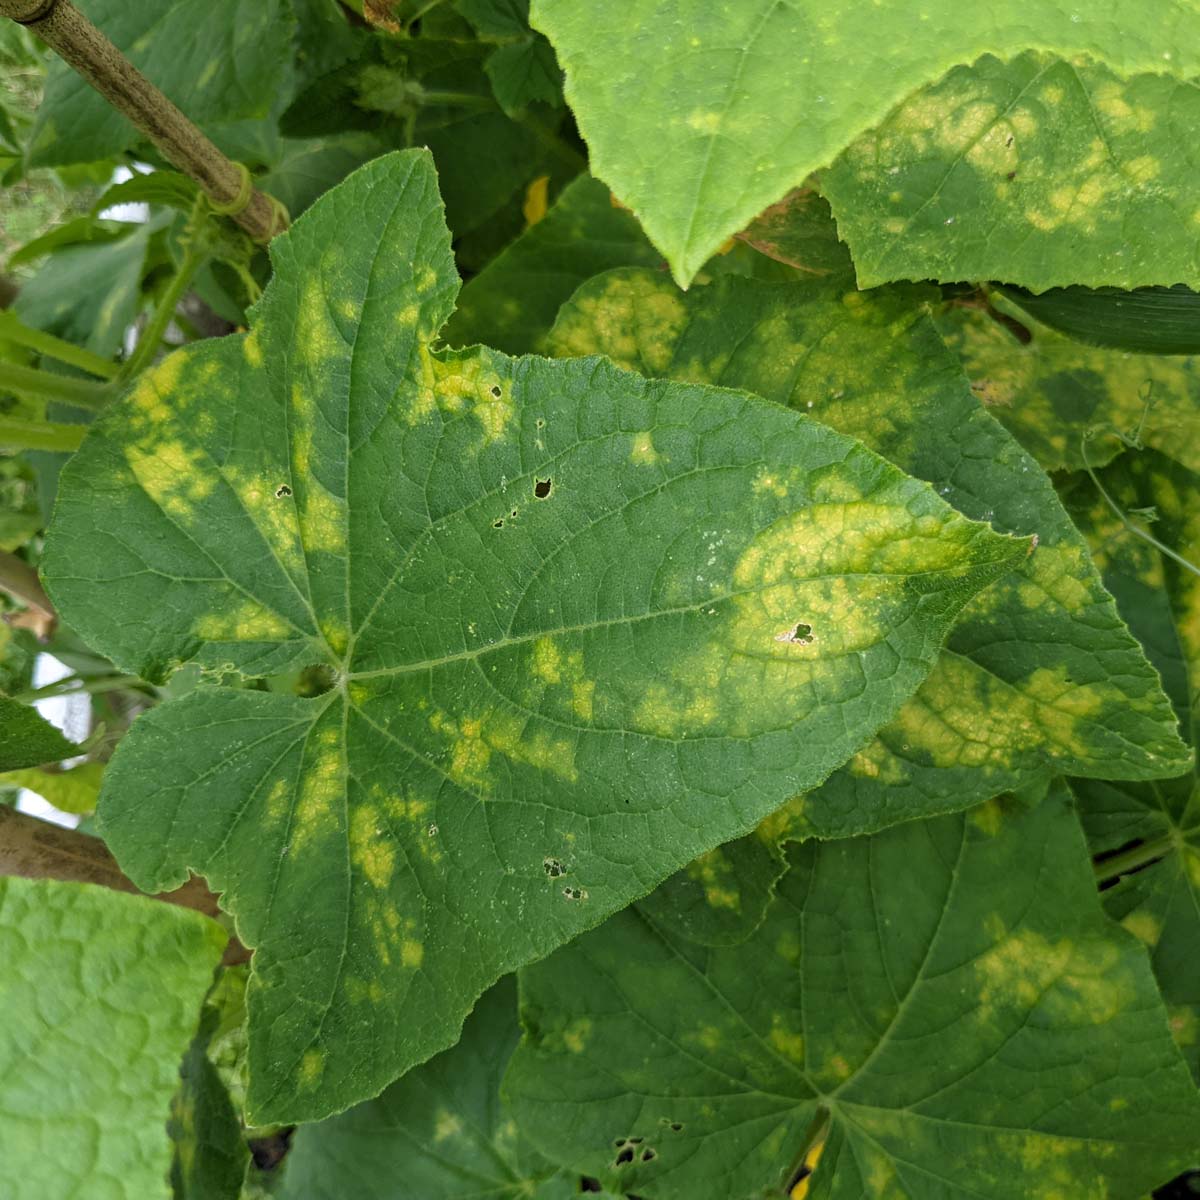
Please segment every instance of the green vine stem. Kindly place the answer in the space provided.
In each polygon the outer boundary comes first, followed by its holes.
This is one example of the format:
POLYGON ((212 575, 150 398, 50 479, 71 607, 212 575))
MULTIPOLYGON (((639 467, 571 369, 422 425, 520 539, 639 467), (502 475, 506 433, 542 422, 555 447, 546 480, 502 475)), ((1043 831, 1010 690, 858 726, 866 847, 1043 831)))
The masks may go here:
POLYGON ((59 375, 45 371, 0 361, 0 391, 6 390, 28 397, 52 400, 89 411, 99 411, 112 395, 107 385, 59 375))
POLYGON ((205 261, 205 256, 189 247, 182 262, 141 336, 133 353, 121 369, 118 381, 125 382, 138 374, 152 363, 178 307, 199 269, 205 261))
POLYGON ((87 429, 85 425, 56 423, 7 417, 0 417, 0 449, 14 452, 32 450, 72 453, 79 448, 87 429))
POLYGON ((28 27, 142 132, 173 165, 193 179, 218 209, 246 230, 255 240, 264 243, 287 227, 288 219, 280 201, 252 187, 245 169, 228 158, 177 106, 135 68, 122 53, 70 0, 0 0, 0 14, 28 27))
POLYGON ((1094 863, 1094 869, 1097 880, 1101 882, 1118 878, 1123 875, 1150 864, 1166 856, 1176 847, 1176 840, 1172 835, 1168 834, 1140 844, 1122 852, 1094 863))
POLYGON ((26 326, 12 312, 0 312, 0 338, 33 350, 43 356, 77 368, 103 379, 113 379, 120 370, 116 364, 98 355, 42 331, 26 326))

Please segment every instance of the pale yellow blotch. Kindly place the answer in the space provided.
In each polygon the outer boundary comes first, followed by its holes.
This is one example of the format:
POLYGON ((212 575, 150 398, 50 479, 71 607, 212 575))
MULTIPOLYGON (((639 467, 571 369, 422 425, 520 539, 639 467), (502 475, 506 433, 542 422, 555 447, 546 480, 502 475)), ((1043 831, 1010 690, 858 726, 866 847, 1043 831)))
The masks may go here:
POLYGON ((461 1120, 456 1114, 444 1109, 439 1109, 436 1114, 434 1129, 434 1143, 440 1143, 460 1135, 464 1128, 461 1120))
POLYGON ((155 438, 130 443, 125 449, 125 456, 134 477, 147 494, 165 513, 185 524, 197 520, 203 502, 211 496, 216 487, 217 473, 212 461, 198 448, 186 445, 180 438, 164 436, 162 429, 155 438))
POLYGON ((194 631, 198 637, 211 642, 273 642, 285 639, 293 632, 292 627, 276 613, 257 602, 247 598, 223 610, 202 615, 195 622, 194 631))
POLYGON ((1004 810, 997 798, 993 798, 973 808, 968 814, 968 820, 977 828, 990 837, 996 836, 1000 831, 1004 822, 1004 810))
POLYGON ((416 969, 421 967, 424 955, 424 947, 422 942, 410 937, 405 937, 401 944, 401 961, 404 966, 411 969, 416 969))
POLYGON ((359 804, 351 814, 349 837, 351 864, 364 874, 371 885, 380 890, 388 889, 396 867, 396 848, 387 829, 382 825, 379 811, 373 804, 359 804))
POLYGON ((348 353, 346 342, 332 319, 328 301, 317 278, 311 277, 304 283, 298 307, 296 334, 293 343, 300 363, 314 373, 322 371, 327 365, 348 353))
POLYGON ((652 434, 648 431, 633 434, 630 455, 630 460, 634 463, 641 466, 654 466, 661 460, 654 446, 652 434))
POLYGON ((1161 935, 1162 927, 1161 922, 1151 914, 1143 910, 1137 910, 1126 915, 1121 922, 1122 926, 1147 946, 1152 948, 1156 946, 1161 935))
POLYGON ((243 353, 247 362, 254 368, 261 368, 265 362, 258 333, 255 331, 246 336, 243 342, 243 353))
POLYGON ((805 1044, 802 1034, 789 1028, 783 1015, 776 1012, 772 1018, 772 1027, 768 1035, 768 1042, 781 1056, 802 1067, 805 1065, 805 1044))
POLYGON ((723 121, 722 114, 716 111, 696 109, 688 115, 686 122, 689 128, 699 133, 709 136, 715 135, 721 128, 723 121))
POLYGON ((562 1031, 562 1041, 567 1050, 574 1054, 581 1054, 585 1049, 593 1031, 593 1024, 590 1018, 582 1017, 571 1021, 562 1031))
POLYGON ((558 684, 561 680, 562 657, 556 642, 552 638, 544 637, 535 641, 532 659, 533 671, 537 678, 548 684, 558 684))
POLYGON ((719 1048, 722 1043, 721 1031, 715 1026, 710 1025, 701 1028, 694 1036, 696 1041, 706 1050, 713 1051, 719 1048))
POLYGON ((522 207, 522 212, 528 229, 544 218, 548 210, 548 190, 550 179, 549 175, 542 175, 533 180, 528 186, 522 207))
POLYGON ((706 902, 712 908, 735 912, 741 910, 741 897, 735 871, 721 849, 717 848, 695 859, 687 868, 688 877, 702 885, 706 902))
POLYGON ((299 1085, 304 1090, 313 1090, 318 1084, 323 1074, 324 1068, 325 1056, 323 1052, 315 1048, 306 1050, 302 1058, 298 1074, 299 1085))
POLYGON ((344 770, 341 751, 337 749, 321 748, 313 755, 301 777, 291 844, 292 853, 302 852, 319 835, 332 835, 336 821, 335 815, 341 807, 344 787, 344 770))

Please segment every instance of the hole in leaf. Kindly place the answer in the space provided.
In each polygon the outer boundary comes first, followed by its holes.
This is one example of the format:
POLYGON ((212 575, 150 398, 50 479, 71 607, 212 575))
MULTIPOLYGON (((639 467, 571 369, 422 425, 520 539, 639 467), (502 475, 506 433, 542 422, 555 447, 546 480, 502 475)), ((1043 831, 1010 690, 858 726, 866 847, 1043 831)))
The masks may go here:
POLYGON ((510 518, 516 518, 518 515, 518 509, 513 509, 510 514, 510 518))
POLYGON ((626 1145, 626 1138, 619 1138, 614 1140, 614 1148, 619 1150, 626 1145))
POLYGON ((589 1177, 582 1177, 580 1181, 580 1191, 584 1193, 601 1193, 603 1189, 599 1181, 589 1177))
POLYGON ((548 478, 544 480, 536 479, 534 487, 534 494, 537 499, 545 499, 550 495, 552 487, 552 479, 548 478))
POLYGON ((566 867, 558 858, 548 857, 543 860, 543 867, 547 875, 551 878, 558 878, 566 873, 566 867))
POLYGON ((683 1123, 677 1122, 670 1122, 670 1129, 675 1132, 679 1132, 683 1131, 684 1127, 683 1123))
POLYGON ((643 1162, 650 1162, 656 1158, 656 1151, 652 1148, 646 1148, 642 1153, 641 1158, 643 1162))
POLYGON ((588 893, 586 889, 569 886, 563 889, 563 894, 565 898, 571 901, 579 901, 588 899, 588 893))
POLYGON ((502 395, 502 388, 498 385, 494 385, 490 388, 490 392, 494 399, 499 399, 502 395))
POLYGON ((634 1151, 632 1147, 627 1147, 619 1152, 615 1160, 615 1165, 619 1166, 628 1164, 633 1162, 634 1156, 634 1151))
POLYGON ((304 668, 300 671, 294 689, 297 695, 310 698, 320 696, 329 692, 337 685, 338 677, 336 670, 328 664, 315 664, 304 668))
POLYGON ((275 491, 275 497, 280 499, 293 496, 293 491, 289 484, 283 483, 275 491))
POLYGON ((493 522, 493 528, 498 529, 503 528, 504 522, 503 518, 499 518, 493 522))
POLYGON ((790 643, 805 646, 811 644, 814 639, 812 635, 812 628, 810 624, 803 622, 798 622, 793 629, 787 630, 777 635, 775 640, 784 643, 790 643))

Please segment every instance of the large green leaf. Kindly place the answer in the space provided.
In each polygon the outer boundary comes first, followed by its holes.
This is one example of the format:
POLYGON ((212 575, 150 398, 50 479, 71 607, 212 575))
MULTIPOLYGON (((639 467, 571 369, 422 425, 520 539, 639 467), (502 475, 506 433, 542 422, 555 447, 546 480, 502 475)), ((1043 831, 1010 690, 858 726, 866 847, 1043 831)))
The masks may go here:
MULTIPOLYGON (((138 0, 134 5, 121 0, 79 0, 78 6, 144 75, 164 91, 188 116, 212 133, 212 124, 267 116, 289 74, 294 22, 289 0, 138 0)), ((57 166, 116 157, 135 144, 141 135, 117 110, 66 64, 56 59, 51 63, 29 150, 32 164, 57 166)))
POLYGON ((318 1118, 368 1096, 454 1040, 474 999, 499 976, 590 927, 714 845, 737 836, 848 759, 921 683, 958 612, 980 589, 1025 558, 1030 545, 961 518, 936 495, 845 436, 746 394, 646 381, 603 363, 508 358, 494 351, 430 352, 458 290, 429 154, 411 151, 376 159, 326 195, 272 247, 275 273, 247 336, 206 343, 170 357, 98 421, 66 470, 42 568, 62 618, 111 660, 156 681, 187 659, 210 671, 270 674, 323 663, 333 686, 317 699, 203 686, 139 719, 107 769, 99 816, 108 843, 138 885, 156 891, 203 872, 256 950, 248 1001, 251 1025, 249 1111, 254 1122, 318 1118))
MULTIPOLYGON (((1200 1079, 1200 835, 1200 783, 1194 771, 1173 780, 1139 785, 1077 780, 1072 783, 1094 853, 1103 856, 1100 873, 1117 882, 1103 892, 1106 909, 1148 944, 1161 991, 1171 1010, 1172 1028, 1196 1076, 1200 1079)), ((1079 514, 1094 543, 1096 555, 1123 611, 1161 672, 1194 746, 1200 715, 1200 581, 1194 573, 1125 528, 1085 480, 1077 488, 1091 503, 1079 514)), ((1153 533, 1192 563, 1200 563, 1200 475, 1159 454, 1146 451, 1120 460, 1101 475, 1102 485, 1120 504, 1156 511, 1153 533)))
POLYGON ((1047 477, 977 402, 921 307, 925 292, 904 288, 864 295, 818 284, 778 285, 731 278, 681 293, 660 273, 627 268, 585 284, 561 313, 548 347, 559 354, 607 352, 620 364, 660 377, 741 387, 819 417, 931 484, 963 513, 1009 532, 1039 535, 1039 548, 1023 567, 969 605, 933 672, 891 725, 809 799, 798 819, 802 827, 823 836, 869 831, 893 821, 958 808, 1063 771, 1104 778, 1154 778, 1176 773, 1189 761, 1156 676, 1121 621, 1089 558, 1086 544, 1065 513, 1047 477))
POLYGON ((1078 342, 1038 322, 1007 297, 993 293, 989 303, 1002 320, 992 319, 982 308, 953 306, 937 318, 942 335, 958 352, 977 396, 1047 470, 1080 469, 1086 460, 1093 466, 1108 461, 1121 447, 1116 438, 1086 439, 1090 430, 1115 430, 1137 434, 1146 445, 1167 451, 1193 469, 1200 470, 1200 360, 1100 348, 1078 342))
POLYGON ((1122 287, 1200 282, 1200 173, 1193 131, 1200 126, 1200 90, 1194 83, 1150 73, 1126 81, 1104 67, 1029 53, 1007 63, 991 57, 956 70, 900 105, 879 127, 856 142, 821 179, 852 253, 861 287, 898 279, 1001 280, 1039 290, 1073 284, 1122 287))
POLYGON ((586 175, 571 183, 541 221, 532 226, 464 286, 458 308, 447 324, 444 337, 453 346, 484 343, 513 354, 539 350, 561 306, 584 280, 609 269, 627 265, 657 266, 662 259, 645 238, 632 215, 614 205, 607 187, 586 175))
POLYGON ((520 1136, 499 1098, 500 1080, 521 1034, 516 1019, 516 980, 507 976, 482 997, 465 1024, 460 1042, 391 1086, 381 1096, 331 1120, 299 1130, 288 1158, 281 1200, 387 1200, 550 1200, 556 1189, 565 1197, 578 1191, 578 1177, 567 1179, 520 1136))
POLYGON ((929 0, 916 12, 909 0, 845 0, 833 7, 823 0, 746 0, 723 6, 702 0, 533 0, 531 19, 552 41, 566 74, 566 95, 591 151, 591 168, 633 209, 684 285, 723 241, 878 123, 911 92, 987 52, 1006 56, 1030 49, 1093 57, 1124 73, 1169 71, 1183 78, 1200 72, 1200 11, 1193 0, 1111 0, 1099 14, 1056 0, 1030 7, 1024 0, 997 0, 984 6, 929 0))
POLYGON ((189 910, 88 885, 0 878, 0 1010, 5 1014, 0 1033, 0 1167, 6 1198, 28 1200, 75 1196, 113 1200, 166 1200, 170 1148, 165 1126, 180 1059, 195 1030, 201 1005, 228 936, 217 923, 189 910))
POLYGON ((552 1158, 648 1200, 701 1195, 710 1200, 782 1195, 817 1115, 829 1113, 836 1138, 816 1169, 818 1194, 837 1197, 983 1198, 1135 1197, 1190 1163, 1200 1131, 1200 1101, 1170 1035, 1143 949, 1101 913, 1085 846, 1062 787, 1029 812, 996 800, 970 813, 901 825, 872 837, 799 845, 764 925, 739 947, 699 950, 633 907, 520 976, 524 1040, 511 1061, 504 1088, 522 1131, 552 1158))
POLYGON ((59 729, 49 723, 32 707, 0 695, 0 772, 7 772, 62 760, 79 752, 79 747, 65 738, 59 729))

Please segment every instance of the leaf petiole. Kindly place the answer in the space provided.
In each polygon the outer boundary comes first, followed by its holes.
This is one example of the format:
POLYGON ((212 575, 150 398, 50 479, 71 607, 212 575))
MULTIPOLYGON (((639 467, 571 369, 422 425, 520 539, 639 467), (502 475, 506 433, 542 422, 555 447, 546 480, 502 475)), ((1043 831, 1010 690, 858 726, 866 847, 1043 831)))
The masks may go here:
POLYGON ((112 394, 108 386, 90 381, 58 375, 45 371, 0 361, 0 390, 6 390, 25 396, 54 400, 81 409, 96 411, 103 407, 112 394))
POLYGON ((118 365, 92 352, 52 335, 25 325, 12 312, 0 312, 0 338, 35 351, 41 355, 78 368, 102 379, 112 379, 119 373, 118 365))

